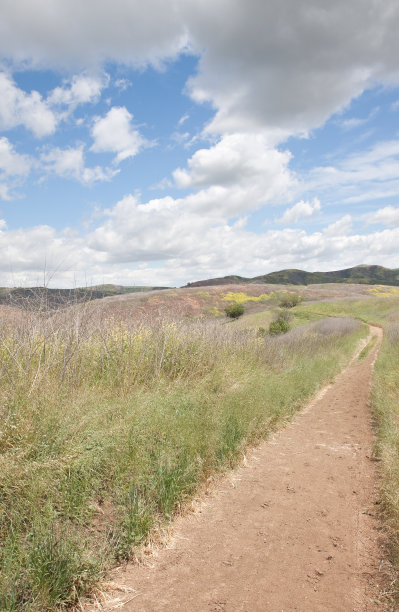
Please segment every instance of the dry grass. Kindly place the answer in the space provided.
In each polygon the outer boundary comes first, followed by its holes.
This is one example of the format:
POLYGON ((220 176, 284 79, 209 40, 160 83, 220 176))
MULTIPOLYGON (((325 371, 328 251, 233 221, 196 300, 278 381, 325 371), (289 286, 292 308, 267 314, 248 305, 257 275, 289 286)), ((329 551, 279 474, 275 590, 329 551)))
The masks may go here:
POLYGON ((168 316, 173 312, 175 317, 195 317, 204 316, 208 318, 220 317, 224 316, 224 308, 229 301, 238 301, 244 304, 247 313, 251 314, 275 307, 283 294, 291 291, 298 292, 307 301, 327 301, 343 299, 365 299, 373 297, 370 286, 350 284, 331 284, 300 286, 295 286, 256 284, 236 285, 227 285, 157 291, 139 294, 129 294, 107 298, 103 302, 103 307, 119 316, 123 313, 129 317, 135 316, 139 319, 149 316, 153 318, 168 316))
POLYGON ((107 307, 104 303, 79 305, 50 313, 26 311, 3 319, 0 328, 0 416, 3 425, 0 440, 0 529, 1 541, 0 610, 51 610, 72 604, 104 577, 104 571, 118 559, 129 558, 155 527, 172 516, 211 474, 235 463, 245 449, 293 415, 319 387, 337 372, 364 331, 354 320, 342 319, 308 323, 280 338, 259 338, 255 331, 217 320, 183 320, 178 309, 161 318, 162 311, 149 310, 139 318, 135 309, 107 307))
MULTIPOLYGON (((377 445, 377 452, 381 459, 381 467, 383 476, 382 505, 389 538, 389 549, 391 560, 397 576, 399 572, 399 310, 387 317, 385 324, 385 332, 383 344, 376 365, 372 394, 373 402, 373 409, 376 416, 378 440, 377 445)), ((393 585, 391 594, 399 604, 399 582, 397 578, 393 585)))

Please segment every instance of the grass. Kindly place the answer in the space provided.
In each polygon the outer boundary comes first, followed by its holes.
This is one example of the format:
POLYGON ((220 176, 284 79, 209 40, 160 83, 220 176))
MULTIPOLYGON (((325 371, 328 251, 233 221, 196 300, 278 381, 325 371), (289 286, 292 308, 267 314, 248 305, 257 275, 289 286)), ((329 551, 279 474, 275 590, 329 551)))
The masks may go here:
MULTIPOLYGON (((382 478, 381 489, 381 506, 382 516, 388 537, 388 552, 396 579, 392 585, 390 595, 399 606, 399 589, 398 585, 399 565, 399 301, 394 292, 387 291, 385 297, 380 296, 378 299, 316 304, 300 307, 305 311, 313 313, 318 312, 322 316, 329 314, 337 316, 346 316, 350 313, 362 320, 382 326, 384 330, 384 339, 375 366, 372 388, 372 408, 374 416, 377 439, 375 453, 381 460, 379 464, 382 478)), ((369 344, 363 351, 364 358, 372 348, 369 344)))
MULTIPOLYGON (((382 498, 384 515, 389 536, 389 545, 391 560, 397 573, 399 572, 399 401, 399 312, 387 319, 385 326, 385 334, 379 357, 376 363, 374 382, 372 390, 372 404, 377 423, 377 432, 378 438, 376 451, 381 460, 381 465, 383 480, 382 498)), ((398 584, 396 583, 395 594, 397 602, 399 599, 399 593, 398 584)))
POLYGON ((370 353, 375 346, 377 342, 377 337, 373 336, 362 351, 360 353, 358 358, 360 361, 366 358, 370 353))
POLYGON ((0 389, 2 430, 0 440, 0 609, 6 611, 50 611, 74 604, 105 576, 107 569, 119 560, 129 558, 160 524, 170 519, 212 475, 236 464, 244 451, 292 416, 318 388, 331 379, 348 359, 358 339, 366 334, 366 328, 350 319, 310 321, 302 314, 304 324, 279 338, 259 338, 254 330, 241 328, 241 322, 152 320, 145 323, 113 318, 92 303, 45 315, 29 312, 17 319, 4 319, 0 333, 0 389))

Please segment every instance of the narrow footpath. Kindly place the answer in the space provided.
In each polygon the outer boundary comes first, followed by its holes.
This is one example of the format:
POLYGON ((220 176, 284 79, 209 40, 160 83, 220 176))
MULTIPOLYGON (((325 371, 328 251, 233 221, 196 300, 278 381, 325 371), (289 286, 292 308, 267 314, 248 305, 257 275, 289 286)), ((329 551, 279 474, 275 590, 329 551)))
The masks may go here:
POLYGON ((370 386, 374 361, 381 341, 382 331, 372 326, 371 331, 379 340, 365 359, 354 358, 349 366, 291 423, 252 452, 244 465, 226 479, 200 504, 196 511, 176 520, 172 539, 166 547, 157 551, 144 565, 130 565, 113 576, 114 582, 130 588, 125 593, 115 591, 102 606, 102 610, 120 609, 124 612, 292 612, 368 612, 386 609, 378 601, 379 583, 383 575, 384 560, 379 541, 381 532, 377 516, 377 465, 372 456, 373 434, 370 410, 370 386))

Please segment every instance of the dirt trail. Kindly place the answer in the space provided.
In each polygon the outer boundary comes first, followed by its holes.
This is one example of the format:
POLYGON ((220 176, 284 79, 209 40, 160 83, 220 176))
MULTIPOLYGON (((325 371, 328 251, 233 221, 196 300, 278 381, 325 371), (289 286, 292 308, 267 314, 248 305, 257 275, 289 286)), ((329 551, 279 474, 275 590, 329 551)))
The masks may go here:
POLYGON ((104 610, 121 609, 125 612, 234 612, 243 611, 360 612, 382 610, 384 605, 376 603, 382 556, 378 543, 379 527, 376 515, 376 464, 372 459, 373 437, 369 401, 372 370, 383 332, 377 328, 371 328, 372 335, 378 335, 378 342, 365 360, 354 359, 346 370, 289 425, 252 452, 248 461, 214 491, 193 514, 177 519, 171 543, 151 558, 148 565, 128 566, 112 578, 135 590, 104 604, 104 610))

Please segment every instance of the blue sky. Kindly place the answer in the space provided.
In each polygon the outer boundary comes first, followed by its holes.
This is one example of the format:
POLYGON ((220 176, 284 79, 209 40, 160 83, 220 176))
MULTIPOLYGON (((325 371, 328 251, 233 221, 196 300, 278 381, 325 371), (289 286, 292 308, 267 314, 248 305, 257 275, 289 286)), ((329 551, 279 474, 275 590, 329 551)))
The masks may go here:
POLYGON ((0 17, 0 285, 25 285, 41 283, 45 267, 51 286, 68 286, 106 282, 178 286, 194 280, 233 273, 252 276, 287 267, 327 271, 364 263, 399 267, 399 4, 394 0, 378 3, 368 0, 326 2, 210 0, 132 1, 22 0, 4 5, 0 17))

